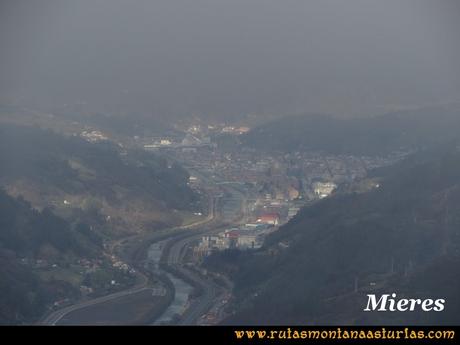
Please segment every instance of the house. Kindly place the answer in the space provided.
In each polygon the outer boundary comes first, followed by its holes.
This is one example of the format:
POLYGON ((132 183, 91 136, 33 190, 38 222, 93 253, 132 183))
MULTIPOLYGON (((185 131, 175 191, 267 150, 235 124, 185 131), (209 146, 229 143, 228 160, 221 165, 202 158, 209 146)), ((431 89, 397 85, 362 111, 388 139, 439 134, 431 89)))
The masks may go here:
POLYGON ((280 218, 278 214, 276 213, 265 213, 267 214, 263 214, 257 218, 257 223, 275 225, 275 226, 279 224, 279 220, 280 218))

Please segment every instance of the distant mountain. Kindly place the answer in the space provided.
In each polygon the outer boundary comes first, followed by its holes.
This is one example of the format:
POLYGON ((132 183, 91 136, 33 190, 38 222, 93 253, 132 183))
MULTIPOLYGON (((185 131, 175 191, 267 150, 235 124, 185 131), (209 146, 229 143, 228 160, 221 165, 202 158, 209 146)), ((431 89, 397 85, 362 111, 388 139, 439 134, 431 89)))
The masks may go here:
POLYGON ((310 115, 285 117, 255 128, 240 138, 244 144, 258 149, 287 151, 298 150, 312 150, 340 154, 378 155, 391 153, 398 150, 417 149, 441 143, 458 137, 460 130, 460 111, 452 109, 446 109, 438 107, 431 107, 414 110, 397 112, 370 118, 356 119, 344 119, 323 115, 310 115))
POLYGON ((392 167, 373 172, 373 188, 365 192, 354 192, 352 186, 303 210, 287 224, 268 238, 265 248, 253 254, 237 252, 229 252, 211 257, 208 261, 208 268, 223 270, 236 280, 234 314, 225 323, 238 324, 458 324, 460 303, 460 196, 460 151, 443 148, 420 153, 392 167), (398 297, 446 299, 444 312, 363 312, 367 302, 366 294, 396 293, 398 297))
POLYGON ((112 133, 116 135, 127 136, 144 135, 142 136, 157 135, 163 135, 176 133, 172 126, 171 116, 165 116, 166 120, 162 120, 161 116, 146 115, 135 112, 121 115, 109 115, 105 113, 89 111, 84 105, 75 105, 62 108, 56 108, 50 110, 54 117, 69 122, 76 122, 102 130, 102 131, 112 133))
POLYGON ((182 221, 178 212, 173 210, 188 210, 195 207, 196 195, 188 186, 188 173, 182 168, 150 153, 139 151, 124 151, 108 142, 90 143, 76 136, 66 137, 48 131, 26 126, 0 125, 0 183, 11 195, 22 196, 38 209, 50 207, 61 214, 80 211, 95 212, 111 221, 109 228, 113 231, 118 230, 128 232, 139 229, 154 229, 162 226, 178 224, 182 221))

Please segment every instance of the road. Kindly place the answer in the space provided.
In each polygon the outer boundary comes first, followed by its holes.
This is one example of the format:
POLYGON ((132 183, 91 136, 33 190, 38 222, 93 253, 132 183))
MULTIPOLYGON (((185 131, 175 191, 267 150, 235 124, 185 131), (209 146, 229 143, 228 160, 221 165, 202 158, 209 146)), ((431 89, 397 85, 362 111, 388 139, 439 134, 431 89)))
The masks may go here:
MULTIPOLYGON (((199 319, 217 303, 221 300, 223 295, 228 293, 224 287, 216 284, 211 278, 202 276, 199 272, 184 266, 184 258, 188 247, 200 239, 204 234, 208 235, 220 232, 228 227, 216 226, 199 232, 199 233, 187 235, 177 239, 172 239, 169 244, 169 247, 164 254, 166 257, 167 266, 172 269, 171 272, 177 272, 194 286, 199 287, 202 292, 200 296, 195 299, 185 311, 178 322, 181 325, 194 325, 198 323, 199 319)), ((225 191, 235 197, 239 200, 239 206, 233 214, 220 214, 223 223, 235 225, 245 221, 246 217, 245 197, 242 192, 229 186, 225 186, 225 191)))
POLYGON ((204 219, 187 225, 171 228, 149 236, 141 235, 134 235, 116 241, 111 244, 110 249, 110 253, 116 253, 120 247, 131 245, 135 247, 131 254, 124 258, 126 262, 129 261, 132 266, 136 267, 136 278, 138 281, 134 286, 128 289, 100 297, 89 300, 82 301, 55 311, 48 315, 38 323, 42 325, 57 325, 64 317, 73 312, 84 308, 140 292, 149 289, 153 289, 149 285, 149 279, 143 271, 142 261, 138 259, 138 253, 145 250, 145 244, 154 242, 163 238, 168 231, 172 236, 180 231, 193 229, 202 227, 215 221, 215 198, 210 196, 209 203, 209 209, 208 216, 204 219))
MULTIPOLYGON (((192 224, 168 229, 154 234, 130 236, 112 243, 110 251, 114 253, 120 252, 119 256, 135 268, 138 282, 131 288, 108 295, 80 302, 55 311, 48 315, 39 323, 45 325, 56 325, 68 315, 75 311, 137 293, 152 288, 149 285, 151 272, 145 272, 144 265, 147 250, 152 243, 167 240, 168 244, 164 253, 166 265, 173 272, 178 272, 196 287, 201 288, 202 294, 191 303, 179 320, 178 324, 189 325, 196 324, 200 317, 215 305, 223 293, 227 293, 223 287, 217 285, 212 279, 204 277, 197 272, 184 266, 184 256, 188 247, 199 239, 205 234, 217 233, 223 230, 223 224, 238 224, 245 220, 244 204, 245 198, 241 191, 226 184, 222 189, 239 200, 240 207, 234 212, 226 213, 224 209, 218 211, 218 197, 210 196, 208 216, 204 219, 192 224)), ((209 178, 203 174, 201 178, 209 178)))
POLYGON ((154 290, 145 286, 141 286, 118 292, 108 295, 93 299, 63 308, 51 314, 42 321, 41 324, 46 325, 55 325, 59 323, 65 316, 74 311, 108 301, 144 291, 145 290, 154 290))

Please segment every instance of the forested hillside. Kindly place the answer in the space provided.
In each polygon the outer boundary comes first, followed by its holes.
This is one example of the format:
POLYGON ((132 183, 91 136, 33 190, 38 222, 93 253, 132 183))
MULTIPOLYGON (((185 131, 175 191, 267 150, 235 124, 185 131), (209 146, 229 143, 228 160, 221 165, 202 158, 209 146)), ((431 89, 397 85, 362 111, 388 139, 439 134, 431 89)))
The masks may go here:
POLYGON ((1 124, 0 130, 0 324, 18 324, 35 322, 50 308, 57 308, 76 302, 82 294, 97 295, 110 293, 131 286, 135 278, 130 270, 115 267, 109 243, 123 236, 181 224, 184 214, 200 207, 199 200, 188 186, 188 173, 181 167, 155 155, 141 151, 126 150, 109 142, 90 143, 77 136, 65 137, 50 131, 34 127, 1 124))
POLYGON ((383 155, 400 150, 412 150, 439 144, 458 137, 460 130, 460 111, 438 107, 430 107, 414 110, 397 112, 379 116, 360 119, 346 119, 320 115, 310 115, 286 117, 255 128, 241 138, 244 144, 258 149, 287 151, 298 150, 311 150, 339 154, 383 155))
POLYGON ((184 169, 161 158, 148 153, 135 151, 125 152, 109 143, 91 144, 78 137, 64 137, 49 131, 28 127, 1 125, 0 132, 0 182, 11 195, 22 196, 38 208, 52 207, 63 213, 79 211, 95 211, 105 218, 110 217, 114 229, 121 231, 131 231, 135 229, 154 229, 162 226, 178 224, 182 221, 179 214, 172 210, 189 210, 195 207, 196 197, 187 185, 188 175, 184 169))
POLYGON ((457 148, 441 148, 420 153, 392 167, 373 172, 373 178, 379 180, 374 189, 363 193, 355 193, 352 186, 303 210, 292 220, 269 238, 264 249, 254 254, 231 252, 215 256, 207 262, 210 268, 223 270, 236 280, 234 312, 237 312, 225 322, 243 324, 389 324, 393 323, 418 324, 458 324, 460 301, 458 294, 460 286, 460 154, 457 148), (368 293, 381 294, 394 292, 401 298, 441 298, 446 300, 446 310, 441 313, 411 312, 364 313, 368 293))
POLYGON ((59 262, 63 265, 80 257, 93 258, 101 254, 102 245, 96 241, 87 226, 83 224, 72 225, 66 221, 54 215, 48 210, 40 212, 31 208, 25 200, 15 200, 0 189, 0 324, 31 322, 40 316, 45 310, 46 306, 52 302, 69 296, 78 295, 79 291, 65 281, 52 279, 46 281, 40 278, 34 271, 36 264, 43 262, 59 262))

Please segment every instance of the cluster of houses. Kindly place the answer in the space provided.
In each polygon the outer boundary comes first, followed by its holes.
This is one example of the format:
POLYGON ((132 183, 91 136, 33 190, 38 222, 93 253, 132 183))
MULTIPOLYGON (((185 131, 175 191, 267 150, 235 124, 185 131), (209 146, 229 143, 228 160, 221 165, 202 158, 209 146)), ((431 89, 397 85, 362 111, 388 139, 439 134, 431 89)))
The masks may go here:
POLYGON ((194 254, 198 257, 204 257, 209 255, 214 251, 219 251, 229 249, 251 250, 260 248, 263 244, 266 235, 276 230, 279 223, 279 215, 273 213, 261 214, 254 223, 248 223, 242 226, 235 228, 231 228, 215 235, 209 235, 203 236, 198 244, 194 249, 194 254))

